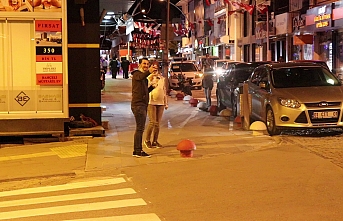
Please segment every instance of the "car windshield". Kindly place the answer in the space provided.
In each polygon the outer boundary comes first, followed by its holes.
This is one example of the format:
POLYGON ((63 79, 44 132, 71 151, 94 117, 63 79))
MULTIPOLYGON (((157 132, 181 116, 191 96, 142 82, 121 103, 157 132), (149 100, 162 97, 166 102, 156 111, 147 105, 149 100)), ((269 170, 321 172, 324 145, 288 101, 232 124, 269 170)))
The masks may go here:
POLYGON ((275 88, 285 88, 300 87, 323 86, 337 86, 341 85, 340 81, 329 71, 327 69, 320 67, 294 67, 290 68, 289 67, 276 69, 272 72, 272 81, 275 88))
POLYGON ((224 63, 226 63, 226 61, 217 61, 217 67, 223 67, 224 63))
POLYGON ((178 63, 176 64, 172 64, 171 68, 173 72, 188 72, 197 71, 197 70, 194 64, 192 63, 178 63))
POLYGON ((235 70, 232 74, 236 75, 232 78, 236 79, 236 82, 241 83, 242 83, 249 78, 249 77, 257 66, 261 65, 256 63, 252 64, 242 64, 236 65, 235 70))

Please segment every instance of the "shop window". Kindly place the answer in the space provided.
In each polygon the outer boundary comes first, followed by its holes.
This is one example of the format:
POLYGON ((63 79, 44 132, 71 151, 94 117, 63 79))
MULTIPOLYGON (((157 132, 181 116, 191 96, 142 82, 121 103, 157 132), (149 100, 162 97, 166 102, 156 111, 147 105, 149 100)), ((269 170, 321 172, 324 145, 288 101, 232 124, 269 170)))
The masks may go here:
MULTIPOLYGON (((62 85, 39 85, 36 78, 38 73, 42 73, 41 69, 56 69, 59 74, 58 76, 62 76, 62 62, 56 62, 52 64, 48 62, 36 62, 36 36, 34 20, 27 21, 15 20, 8 20, 6 21, 0 21, 0 51, 0 114, 26 113, 35 114, 48 111, 61 113, 63 109, 62 106, 62 85)), ((50 78, 58 75, 50 75, 44 75, 47 81, 54 79, 50 78)), ((56 44, 58 43, 50 41, 48 44, 56 44)), ((46 34, 47 38, 52 38, 51 35, 46 34)), ((47 48, 52 47, 47 45, 47 48)))

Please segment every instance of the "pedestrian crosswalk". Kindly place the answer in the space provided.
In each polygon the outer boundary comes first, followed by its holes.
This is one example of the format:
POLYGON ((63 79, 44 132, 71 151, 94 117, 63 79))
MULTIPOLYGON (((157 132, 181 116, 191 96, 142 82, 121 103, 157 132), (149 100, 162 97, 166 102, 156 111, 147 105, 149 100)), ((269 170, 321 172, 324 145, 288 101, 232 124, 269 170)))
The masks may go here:
POLYGON ((132 221, 136 220, 145 221, 160 221, 159 217, 153 213, 146 213, 147 203, 141 198, 136 197, 137 193, 134 189, 128 187, 125 178, 112 178, 92 180, 71 183, 60 185, 30 188, 0 192, 0 220, 13 220, 17 219, 34 220, 54 220, 77 221, 132 221), (135 208, 133 214, 130 213, 131 208, 135 208), (127 210, 122 210, 126 208, 130 208, 127 210))

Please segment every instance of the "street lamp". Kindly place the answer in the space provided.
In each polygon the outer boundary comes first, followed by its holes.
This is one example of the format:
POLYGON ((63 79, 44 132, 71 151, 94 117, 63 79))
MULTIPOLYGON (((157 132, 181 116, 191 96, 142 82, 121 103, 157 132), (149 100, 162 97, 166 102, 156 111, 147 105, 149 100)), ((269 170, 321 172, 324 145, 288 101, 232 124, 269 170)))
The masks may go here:
MULTIPOLYGON (((168 78, 168 73, 169 57, 168 59, 169 51, 169 34, 170 12, 170 0, 166 0, 167 7, 166 8, 167 11, 166 16, 166 24, 165 28, 166 28, 165 34, 165 38, 163 54, 162 61, 163 59, 163 76, 166 78, 168 78)), ((167 89, 169 84, 167 85, 167 89)), ((162 1, 164 0, 160 0, 162 1)))

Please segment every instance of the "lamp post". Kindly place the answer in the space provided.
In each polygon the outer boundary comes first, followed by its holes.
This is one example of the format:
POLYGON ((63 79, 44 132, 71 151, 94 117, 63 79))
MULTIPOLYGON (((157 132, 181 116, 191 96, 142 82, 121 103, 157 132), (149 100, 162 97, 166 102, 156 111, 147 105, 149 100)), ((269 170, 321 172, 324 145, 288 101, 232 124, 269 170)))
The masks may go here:
MULTIPOLYGON (((166 24, 165 28, 166 28, 165 34, 165 38, 163 54, 163 76, 166 78, 168 78, 168 71, 169 57, 168 59, 169 51, 169 34, 170 12, 170 0, 166 0, 166 11, 167 9, 166 16, 166 24)), ((169 85, 168 83, 167 87, 168 89, 168 85, 169 85)))

